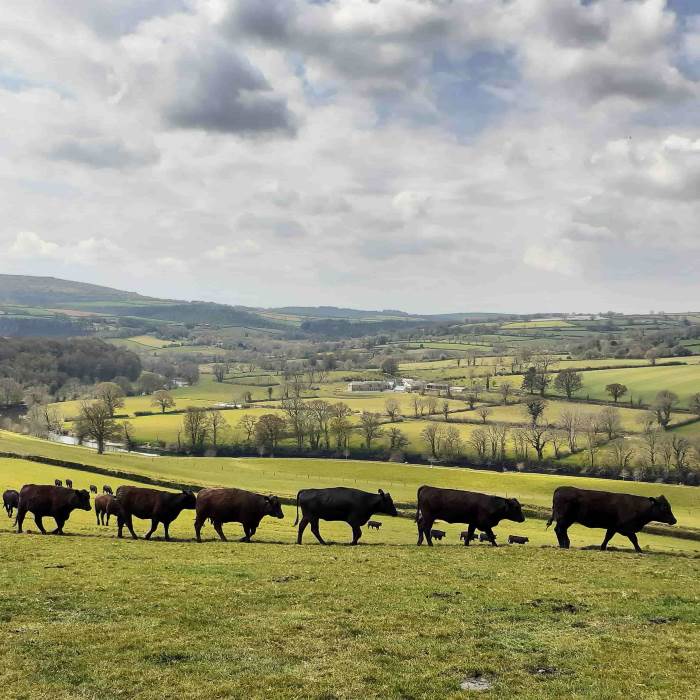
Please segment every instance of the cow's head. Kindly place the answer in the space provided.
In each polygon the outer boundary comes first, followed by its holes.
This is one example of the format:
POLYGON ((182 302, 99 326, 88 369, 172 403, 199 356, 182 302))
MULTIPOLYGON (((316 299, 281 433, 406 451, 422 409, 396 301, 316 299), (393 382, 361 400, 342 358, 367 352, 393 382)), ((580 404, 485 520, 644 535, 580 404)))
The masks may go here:
POLYGON ((90 499, 90 495, 88 491, 84 489, 80 490, 74 490, 74 501, 73 501, 75 508, 90 511, 91 509, 90 499))
POLYGON ((379 506, 375 512, 385 514, 391 516, 397 516, 398 514, 392 499, 389 493, 382 492, 384 491, 380 489, 378 491, 380 498, 380 502, 379 506))
POLYGON ((677 521, 672 512, 670 504, 666 498, 663 495, 657 498, 650 497, 651 507, 651 520, 664 523, 671 525, 675 525, 677 521))
POLYGON ((284 516, 278 496, 265 496, 265 514, 266 514, 279 519, 283 519, 284 516))
POLYGON ((182 509, 195 509, 196 505, 196 496, 191 490, 185 490, 181 492, 179 501, 182 509))
POLYGON ((517 522, 524 522, 525 518, 522 512, 521 506, 518 500, 514 498, 505 499, 506 505, 506 512, 505 519, 517 522))

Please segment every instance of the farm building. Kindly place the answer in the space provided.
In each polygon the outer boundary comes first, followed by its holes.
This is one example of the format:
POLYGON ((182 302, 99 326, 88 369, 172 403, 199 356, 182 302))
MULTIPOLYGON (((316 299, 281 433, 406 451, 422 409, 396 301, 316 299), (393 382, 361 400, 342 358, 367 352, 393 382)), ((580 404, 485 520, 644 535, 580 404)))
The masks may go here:
POLYGON ((382 381, 357 381, 349 382, 347 388, 347 392, 379 392, 394 388, 394 382, 382 381))

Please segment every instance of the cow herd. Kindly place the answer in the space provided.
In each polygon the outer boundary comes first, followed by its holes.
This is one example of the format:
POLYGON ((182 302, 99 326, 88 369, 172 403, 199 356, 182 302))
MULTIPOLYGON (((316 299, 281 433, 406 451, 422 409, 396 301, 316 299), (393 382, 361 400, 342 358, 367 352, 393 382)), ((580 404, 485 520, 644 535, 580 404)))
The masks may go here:
MULTIPOLYGON (((27 513, 31 513, 40 532, 46 534, 43 519, 50 516, 57 523, 53 534, 63 534, 63 528, 73 509, 91 511, 90 493, 95 494, 94 505, 97 525, 108 525, 111 517, 116 518, 118 538, 123 537, 124 526, 136 540, 133 518, 150 520, 150 528, 144 538, 150 539, 159 525, 163 526, 166 541, 170 539, 169 526, 185 510, 195 510, 194 530, 197 542, 201 542, 201 531, 207 521, 211 523, 220 539, 226 541, 222 527, 224 523, 239 522, 245 534, 240 541, 250 542, 264 517, 284 518, 280 498, 233 488, 204 488, 196 494, 191 491, 172 492, 132 486, 119 486, 115 495, 107 484, 97 496, 97 488, 91 484, 90 491, 74 489, 69 479, 65 488, 57 479, 54 485, 24 485, 20 491, 8 490, 3 493, 3 505, 10 518, 16 509, 15 524, 21 534, 27 513)), ((600 548, 605 550, 611 538, 618 533, 628 538, 637 552, 641 552, 636 533, 652 521, 673 525, 677 522, 665 497, 647 497, 563 486, 554 490, 552 512, 546 528, 556 521, 555 531, 559 546, 567 549, 570 545, 568 530, 574 523, 607 530, 600 548)), ((424 542, 433 547, 433 539, 442 540, 447 533, 432 527, 437 521, 465 524, 468 528, 459 535, 465 546, 477 538, 497 547, 494 529, 503 519, 522 524, 525 520, 519 500, 460 490, 422 486, 418 489, 415 519, 418 532, 418 546, 424 542)), ((376 515, 398 516, 398 512, 390 495, 381 490, 374 494, 349 487, 299 490, 296 501, 297 544, 301 544, 307 526, 320 544, 326 544, 319 527, 320 520, 346 522, 352 530, 352 545, 358 544, 364 526, 378 531, 382 522, 370 519, 376 515)), ((518 535, 509 535, 508 544, 526 544, 529 538, 518 535)))

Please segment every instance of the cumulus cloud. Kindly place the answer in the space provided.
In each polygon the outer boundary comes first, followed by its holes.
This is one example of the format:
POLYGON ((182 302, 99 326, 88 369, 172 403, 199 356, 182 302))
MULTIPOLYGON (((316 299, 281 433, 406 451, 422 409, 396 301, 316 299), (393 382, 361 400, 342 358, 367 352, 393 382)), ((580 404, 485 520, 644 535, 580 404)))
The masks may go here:
POLYGON ((28 0, 3 7, 3 39, 0 57, 0 105, 6 137, 0 150, 2 271, 40 272, 138 289, 144 293, 262 305, 334 303, 347 306, 391 306, 419 311, 484 309, 509 311, 609 307, 621 299, 629 309, 665 306, 693 294, 689 264, 699 253, 700 134, 694 117, 700 114, 700 23, 663 0, 472 0, 461 2, 446 0, 127 0, 118 2, 28 0), (465 294, 465 279, 471 288, 489 289, 488 300, 465 294), (417 286, 416 271, 428 271, 417 286))

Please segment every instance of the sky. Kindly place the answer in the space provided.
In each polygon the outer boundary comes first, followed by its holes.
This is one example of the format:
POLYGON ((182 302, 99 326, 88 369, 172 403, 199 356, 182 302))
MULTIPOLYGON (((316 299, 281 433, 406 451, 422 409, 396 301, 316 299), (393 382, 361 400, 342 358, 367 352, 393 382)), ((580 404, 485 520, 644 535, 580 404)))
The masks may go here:
POLYGON ((700 2, 693 0, 118 0, 25 0, 3 4, 0 33, 0 273, 50 275, 171 298, 208 300, 251 306, 326 305, 432 313, 467 311, 537 312, 687 310, 700 308, 700 2))

